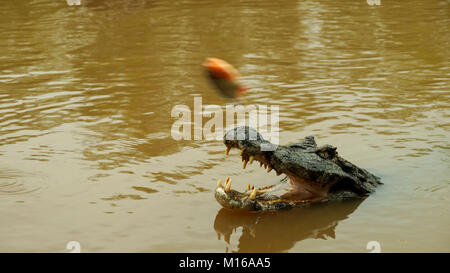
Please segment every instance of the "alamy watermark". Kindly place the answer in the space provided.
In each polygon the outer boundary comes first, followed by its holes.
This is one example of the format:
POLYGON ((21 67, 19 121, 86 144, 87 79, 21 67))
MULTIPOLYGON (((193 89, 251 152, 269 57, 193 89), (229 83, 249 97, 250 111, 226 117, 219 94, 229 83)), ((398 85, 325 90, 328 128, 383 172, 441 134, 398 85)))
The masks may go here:
POLYGON ((66 249, 71 251, 68 253, 81 253, 81 244, 77 241, 69 241, 66 245, 66 249))
POLYGON ((381 0, 366 0, 368 5, 372 6, 373 5, 379 5, 377 6, 381 5, 381 0))
POLYGON ((82 4, 81 1, 82 0, 66 0, 67 4, 70 6, 78 6, 82 4))
MULTIPOLYGON (((255 105, 242 105, 226 104, 225 109, 218 105, 202 105, 202 97, 194 97, 193 111, 186 105, 177 105, 172 108, 171 114, 172 118, 177 118, 171 128, 171 135, 174 140, 223 140, 224 135, 227 131, 240 126, 248 126, 256 130, 262 135, 265 140, 269 141, 273 144, 273 148, 279 145, 279 105, 273 105, 268 106, 259 104, 255 105), (204 123, 204 118, 209 119, 204 123)), ((256 139, 256 135, 249 134, 249 140, 256 139)), ((267 146, 265 150, 271 149, 267 146)))
POLYGON ((381 244, 377 241, 369 241, 366 246, 367 251, 368 250, 372 250, 368 253, 381 253, 381 244))

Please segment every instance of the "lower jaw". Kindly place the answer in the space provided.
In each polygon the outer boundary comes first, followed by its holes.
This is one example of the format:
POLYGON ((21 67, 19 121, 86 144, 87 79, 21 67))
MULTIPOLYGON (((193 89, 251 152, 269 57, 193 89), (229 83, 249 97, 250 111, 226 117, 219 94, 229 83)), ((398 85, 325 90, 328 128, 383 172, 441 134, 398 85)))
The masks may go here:
POLYGON ((310 186, 303 181, 299 181, 290 177, 289 181, 283 182, 273 185, 256 189, 257 194, 253 197, 251 193, 254 190, 249 187, 248 191, 240 192, 233 190, 229 187, 220 185, 216 188, 215 196, 217 200, 223 207, 235 210, 266 211, 288 209, 295 207, 308 206, 313 203, 319 202, 326 199, 327 195, 326 191, 321 191, 310 186))
POLYGON ((216 189, 216 199, 222 206, 222 207, 236 211, 247 211, 251 212, 268 211, 278 211, 282 210, 291 209, 295 207, 308 207, 323 200, 324 199, 310 200, 297 200, 283 199, 263 200, 259 199, 251 200, 247 199, 243 200, 236 200, 229 198, 224 198, 223 194, 219 192, 222 189, 216 189))

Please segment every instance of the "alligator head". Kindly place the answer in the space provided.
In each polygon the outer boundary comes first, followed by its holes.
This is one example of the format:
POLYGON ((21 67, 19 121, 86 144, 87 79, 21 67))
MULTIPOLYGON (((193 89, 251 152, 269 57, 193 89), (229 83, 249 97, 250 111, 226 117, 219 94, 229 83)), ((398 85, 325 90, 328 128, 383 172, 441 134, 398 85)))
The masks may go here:
POLYGON ((249 127, 243 126, 228 131, 223 138, 226 146, 226 155, 233 148, 239 148, 243 163, 243 168, 256 161, 269 172, 273 170, 279 175, 287 175, 278 184, 257 188, 249 184, 247 189, 241 192, 231 188, 231 178, 227 178, 224 184, 219 179, 215 194, 216 199, 224 208, 256 211, 269 211, 285 209, 300 206, 308 206, 314 203, 353 198, 362 198, 375 191, 375 187, 381 183, 378 177, 338 156, 337 149, 329 144, 318 148, 313 136, 305 137, 303 142, 285 146, 277 146, 267 141, 255 130, 249 127), (275 147, 268 150, 267 147, 275 147))

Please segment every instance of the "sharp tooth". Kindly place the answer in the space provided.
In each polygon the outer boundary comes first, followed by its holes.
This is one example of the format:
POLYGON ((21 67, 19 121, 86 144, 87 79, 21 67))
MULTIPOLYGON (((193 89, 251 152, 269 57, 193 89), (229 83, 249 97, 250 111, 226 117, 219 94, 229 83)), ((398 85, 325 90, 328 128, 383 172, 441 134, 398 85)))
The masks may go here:
POLYGON ((271 173, 269 172, 273 169, 269 166, 267 170, 268 173, 271 173))
POLYGON ((252 189, 251 188, 249 183, 248 186, 248 190, 252 189))
POLYGON ((229 155, 229 151, 231 150, 231 147, 227 147, 225 153, 227 155, 229 155))
POLYGON ((222 181, 220 178, 217 182, 217 187, 222 187, 222 181))
POLYGON ((253 190, 249 197, 252 201, 253 200, 256 198, 256 189, 253 189, 253 190))
POLYGON ((227 177, 225 183, 225 185, 229 183, 228 182, 232 179, 229 177, 227 177))
POLYGON ((229 179, 228 182, 225 187, 225 192, 230 192, 231 190, 231 179, 229 179))
POLYGON ((250 156, 249 161, 249 162, 251 165, 254 160, 254 156, 250 156))
POLYGON ((248 161, 244 159, 243 164, 243 169, 245 169, 248 162, 248 161))
POLYGON ((253 185, 252 188, 253 189, 256 187, 253 185))

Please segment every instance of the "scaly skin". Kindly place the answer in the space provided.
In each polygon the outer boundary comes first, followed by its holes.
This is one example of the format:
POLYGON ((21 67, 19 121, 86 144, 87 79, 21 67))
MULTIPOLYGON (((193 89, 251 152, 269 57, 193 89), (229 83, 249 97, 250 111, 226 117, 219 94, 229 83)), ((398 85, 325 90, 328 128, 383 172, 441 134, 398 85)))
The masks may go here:
POLYGON ((245 191, 241 192, 231 189, 231 179, 227 178, 223 186, 220 179, 214 194, 216 199, 224 208, 256 211, 273 211, 302 206, 309 206, 314 203, 353 198, 363 198, 375 191, 376 186, 382 184, 378 177, 338 156, 336 148, 328 144, 318 148, 313 136, 305 137, 303 142, 285 146, 278 146, 271 151, 265 151, 261 149, 262 145, 274 145, 267 141, 254 129, 244 126, 228 131, 224 137, 224 142, 227 148, 226 155, 233 148, 240 148, 244 169, 248 163, 255 161, 260 162, 260 166, 264 166, 268 171, 275 170, 278 176, 285 173, 286 177, 277 184, 261 188, 250 187, 245 191))

